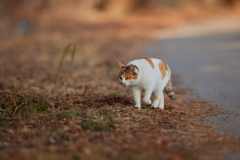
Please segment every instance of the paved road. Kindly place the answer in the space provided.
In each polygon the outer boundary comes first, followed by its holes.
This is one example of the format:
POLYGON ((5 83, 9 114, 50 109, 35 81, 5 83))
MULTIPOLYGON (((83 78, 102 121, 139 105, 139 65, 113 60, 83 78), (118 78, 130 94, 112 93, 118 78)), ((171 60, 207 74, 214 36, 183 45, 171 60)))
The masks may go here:
POLYGON ((235 136, 240 136, 240 19, 230 19, 226 20, 212 21, 201 23, 199 23, 175 29, 168 30, 161 32, 158 39, 147 47, 144 52, 146 56, 160 58, 162 59, 170 65, 173 73, 180 75, 183 87, 185 87, 197 89, 198 97, 208 100, 220 105, 219 107, 228 111, 228 113, 216 116, 206 118, 206 121, 212 122, 217 129, 221 132, 235 136))

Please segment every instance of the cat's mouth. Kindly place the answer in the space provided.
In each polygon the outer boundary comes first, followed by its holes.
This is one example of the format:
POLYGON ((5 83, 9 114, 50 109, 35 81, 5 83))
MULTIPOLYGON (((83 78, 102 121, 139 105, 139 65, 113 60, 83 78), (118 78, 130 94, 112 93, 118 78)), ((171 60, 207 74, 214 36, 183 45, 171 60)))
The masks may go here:
POLYGON ((128 85, 124 82, 120 82, 121 85, 125 86, 128 85))

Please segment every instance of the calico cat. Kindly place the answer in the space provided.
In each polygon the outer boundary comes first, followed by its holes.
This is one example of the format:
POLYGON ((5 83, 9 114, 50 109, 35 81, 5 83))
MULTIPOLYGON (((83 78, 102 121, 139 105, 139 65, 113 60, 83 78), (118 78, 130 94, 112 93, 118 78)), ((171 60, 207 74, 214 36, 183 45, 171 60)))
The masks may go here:
POLYGON ((145 93, 143 101, 147 104, 154 108, 158 108, 164 109, 164 96, 163 91, 164 89, 167 94, 172 100, 176 100, 176 98, 172 89, 171 76, 171 72, 169 67, 166 63, 159 59, 151 58, 144 58, 135 60, 129 62, 126 66, 119 62, 120 70, 118 77, 122 85, 130 87, 132 91, 135 103, 135 107, 140 108, 141 108, 141 91, 144 89, 145 93), (154 95, 154 99, 153 104, 150 99, 152 94, 154 95))

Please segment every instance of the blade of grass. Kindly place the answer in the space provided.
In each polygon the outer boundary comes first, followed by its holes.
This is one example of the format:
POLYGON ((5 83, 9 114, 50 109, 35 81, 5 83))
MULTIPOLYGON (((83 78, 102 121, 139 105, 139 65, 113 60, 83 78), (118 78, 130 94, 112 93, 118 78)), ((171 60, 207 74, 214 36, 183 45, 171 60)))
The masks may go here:
POLYGON ((74 53, 75 55, 76 46, 73 44, 71 43, 67 45, 64 51, 60 60, 60 62, 57 70, 56 73, 54 80, 54 85, 56 85, 59 72, 63 63, 63 61, 67 53, 67 52, 70 48, 71 46, 72 48, 72 55, 71 60, 73 63, 74 53))

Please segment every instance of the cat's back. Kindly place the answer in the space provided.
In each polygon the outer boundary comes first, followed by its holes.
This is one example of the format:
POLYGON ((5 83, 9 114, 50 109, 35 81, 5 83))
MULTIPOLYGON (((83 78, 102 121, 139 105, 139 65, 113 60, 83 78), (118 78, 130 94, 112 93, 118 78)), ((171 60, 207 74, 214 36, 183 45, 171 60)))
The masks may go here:
POLYGON ((142 59, 137 59, 130 62, 129 63, 128 65, 132 64, 136 65, 139 69, 146 71, 149 73, 159 71, 158 66, 159 68, 159 63, 160 65, 161 61, 160 59, 152 58, 140 58, 142 59))

